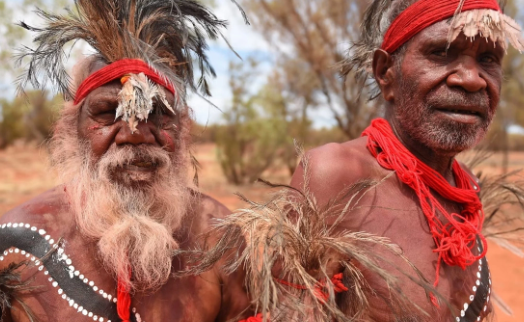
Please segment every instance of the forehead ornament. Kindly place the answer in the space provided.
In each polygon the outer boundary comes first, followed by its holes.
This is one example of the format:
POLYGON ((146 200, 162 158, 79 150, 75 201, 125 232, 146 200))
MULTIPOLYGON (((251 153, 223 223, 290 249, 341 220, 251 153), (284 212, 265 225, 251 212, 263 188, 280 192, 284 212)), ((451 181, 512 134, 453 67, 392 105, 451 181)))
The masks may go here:
POLYGON ((448 39, 448 45, 452 42, 463 32, 467 38, 474 39, 477 35, 495 43, 500 40, 505 44, 505 38, 518 50, 522 52, 524 48, 524 41, 521 35, 521 27, 511 18, 503 14, 496 0, 421 0, 416 2, 401 13, 393 22, 385 34, 381 48, 389 53, 394 52, 418 33, 437 22, 452 17, 448 39))
POLYGON ((118 95, 118 104, 115 119, 121 118, 129 124, 133 134, 137 129, 138 121, 147 121, 149 114, 152 112, 155 99, 163 103, 167 109, 174 113, 175 112, 167 100, 164 89, 169 90, 174 96, 176 93, 174 86, 156 72, 147 64, 141 60, 137 59, 123 59, 108 65, 94 73, 84 80, 75 93, 74 105, 79 104, 91 91, 116 79, 120 79, 122 88, 118 95))

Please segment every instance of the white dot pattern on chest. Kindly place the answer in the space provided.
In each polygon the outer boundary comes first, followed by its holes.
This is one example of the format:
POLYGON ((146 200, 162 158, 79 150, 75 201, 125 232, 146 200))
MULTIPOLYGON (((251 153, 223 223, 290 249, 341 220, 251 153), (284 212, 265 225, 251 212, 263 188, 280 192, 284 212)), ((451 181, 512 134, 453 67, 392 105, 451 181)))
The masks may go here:
MULTIPOLYGON (((118 303, 116 296, 110 294, 95 285, 95 283, 87 278, 78 270, 74 267, 71 259, 67 256, 62 248, 43 230, 29 224, 19 223, 7 223, 0 226, 0 235, 2 230, 6 228, 21 229, 29 229, 34 232, 38 231, 39 234, 43 236, 56 251, 59 257, 59 259, 68 265, 70 278, 76 277, 80 278, 83 282, 91 287, 94 291, 99 293, 105 299, 114 303, 118 303)), ((93 319, 93 321, 106 322, 113 322, 106 318, 96 315, 92 312, 88 311, 78 304, 65 293, 63 289, 59 288, 59 284, 51 276, 47 279, 53 288, 58 288, 57 292, 60 297, 67 302, 69 306, 76 310, 79 313, 93 319)), ((10 254, 21 254, 33 262, 38 267, 38 271, 43 272, 44 276, 49 276, 49 271, 45 270, 45 266, 41 263, 39 259, 24 250, 21 250, 15 247, 12 247, 2 253, 4 254, 0 256, 0 261, 4 261, 10 254)), ((131 310, 135 314, 136 322, 144 322, 136 311, 136 307, 131 310)))
MULTIPOLYGON (((478 260, 478 268, 476 274, 476 279, 472 288, 471 287, 472 293, 468 299, 469 301, 463 304, 463 307, 460 312, 460 316, 458 316, 454 319, 458 322, 475 322, 473 321, 469 321, 465 319, 466 314, 468 309, 472 303, 475 299, 479 290, 481 282, 484 260, 487 268, 487 259, 483 258, 478 260)), ((487 289, 487 296, 486 300, 483 304, 482 310, 477 317, 476 315, 476 321, 481 321, 486 314, 490 299, 491 293, 491 275, 488 269, 488 279, 489 283, 490 284, 486 285, 487 289)), ((482 250, 480 247, 476 247, 480 254, 482 250)))

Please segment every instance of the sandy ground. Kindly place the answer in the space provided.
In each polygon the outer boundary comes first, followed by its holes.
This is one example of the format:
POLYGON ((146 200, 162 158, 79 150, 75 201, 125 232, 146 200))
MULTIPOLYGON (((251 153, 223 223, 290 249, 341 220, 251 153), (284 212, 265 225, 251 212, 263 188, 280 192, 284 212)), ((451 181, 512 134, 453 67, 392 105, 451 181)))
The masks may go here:
MULTIPOLYGON (((56 174, 49 170, 46 150, 35 146, 20 146, 12 146, 6 150, 0 152, 0 214, 52 187, 57 183, 56 174)), ((498 295, 513 311, 513 316, 509 316, 497 309, 497 322, 524 322, 524 314, 524 260, 491 243, 488 258, 491 266, 494 284, 494 290, 498 295)), ((267 189, 258 184, 242 186, 232 186, 227 183, 216 160, 216 151, 214 145, 199 145, 194 148, 195 154, 201 165, 201 169, 199 173, 201 189, 206 193, 216 198, 231 209, 245 206, 234 193, 239 192, 254 200, 263 200, 263 196, 267 194, 267 189)), ((286 170, 273 169, 264 173, 263 178, 273 182, 288 183, 289 175, 286 170)), ((494 155, 486 162, 481 167, 487 172, 500 172, 501 155, 494 155)), ((509 169, 524 168, 524 153, 512 153, 509 160, 509 169)))

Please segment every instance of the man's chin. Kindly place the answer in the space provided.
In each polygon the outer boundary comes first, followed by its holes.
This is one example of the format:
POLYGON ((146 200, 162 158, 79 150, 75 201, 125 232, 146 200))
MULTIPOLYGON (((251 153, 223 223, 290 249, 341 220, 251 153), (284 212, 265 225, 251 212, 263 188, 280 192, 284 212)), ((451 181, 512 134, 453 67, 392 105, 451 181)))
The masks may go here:
POLYGON ((129 169, 119 169, 112 173, 112 180, 117 184, 121 186, 136 189, 142 189, 145 187, 151 186, 157 178, 157 171, 146 171, 139 169, 129 169))
POLYGON ((437 135, 432 135, 427 141, 429 147, 443 155, 455 155, 470 149, 474 147, 481 141, 484 136, 484 131, 478 130, 477 132, 459 131, 444 131, 437 135))

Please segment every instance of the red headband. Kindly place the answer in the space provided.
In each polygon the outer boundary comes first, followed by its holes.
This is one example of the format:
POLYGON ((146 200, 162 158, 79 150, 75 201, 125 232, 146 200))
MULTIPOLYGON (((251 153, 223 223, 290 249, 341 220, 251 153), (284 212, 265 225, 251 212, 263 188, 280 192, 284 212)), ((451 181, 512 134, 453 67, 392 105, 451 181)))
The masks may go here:
POLYGON ((172 93, 175 94, 175 90, 173 86, 165 81, 165 79, 158 74, 147 64, 143 61, 138 59, 122 59, 108 65, 94 73, 84 80, 77 90, 75 95, 74 104, 76 105, 82 101, 91 91, 103 85, 127 74, 135 74, 144 73, 152 81, 164 87, 172 93))
MULTIPOLYGON (((389 53, 393 53, 406 42, 413 37, 419 32, 437 22, 453 16, 461 0, 421 0, 416 2, 401 13, 394 21, 386 32, 381 48, 389 53)), ((489 9, 501 11, 499 6, 496 0, 466 0, 466 1, 461 11, 466 11, 476 9, 489 9)))

